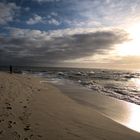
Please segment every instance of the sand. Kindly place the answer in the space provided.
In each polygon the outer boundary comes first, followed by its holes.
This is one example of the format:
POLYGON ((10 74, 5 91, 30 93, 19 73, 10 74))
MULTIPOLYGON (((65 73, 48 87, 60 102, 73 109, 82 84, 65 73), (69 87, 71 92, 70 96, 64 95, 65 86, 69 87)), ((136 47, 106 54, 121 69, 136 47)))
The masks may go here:
POLYGON ((101 93, 94 91, 93 90, 80 85, 70 80, 62 79, 47 79, 47 81, 48 81, 60 90, 61 90, 61 92, 73 100, 74 100, 79 104, 90 107, 90 108, 95 110, 101 113, 105 116, 125 126, 138 132, 140 132, 140 118, 139 120, 140 114, 140 105, 136 105, 136 104, 117 99, 109 96, 106 96, 101 93))
POLYGON ((25 75, 11 74, 1 72, 0 75, 0 140, 140 140, 140 134, 104 116, 99 112, 90 107, 78 103, 70 98, 64 94, 57 88, 47 83, 40 83, 41 79, 30 76, 25 75))

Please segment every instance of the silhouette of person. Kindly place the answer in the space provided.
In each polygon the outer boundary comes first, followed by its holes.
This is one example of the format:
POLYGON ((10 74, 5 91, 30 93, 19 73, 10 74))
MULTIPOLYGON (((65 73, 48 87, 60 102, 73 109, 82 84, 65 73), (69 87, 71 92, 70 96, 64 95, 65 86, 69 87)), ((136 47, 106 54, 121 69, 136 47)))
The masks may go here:
POLYGON ((13 73, 13 69, 11 64, 9 68, 10 68, 10 73, 11 75, 13 73))

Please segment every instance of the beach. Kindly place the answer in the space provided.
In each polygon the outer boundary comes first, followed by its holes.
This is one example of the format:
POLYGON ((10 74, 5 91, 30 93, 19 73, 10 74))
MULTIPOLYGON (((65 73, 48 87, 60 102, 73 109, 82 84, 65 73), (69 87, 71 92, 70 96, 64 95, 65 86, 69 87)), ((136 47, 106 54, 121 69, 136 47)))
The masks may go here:
MULTIPOLYGON (((1 72, 0 75, 0 140, 140 140, 140 133, 132 130, 105 116, 98 110, 93 106, 91 107, 81 103, 76 102, 75 100, 64 94, 56 87, 52 85, 47 82, 39 82, 44 80, 43 79, 29 75, 12 74, 1 72)), ((99 99, 102 100, 102 98, 99 99)))

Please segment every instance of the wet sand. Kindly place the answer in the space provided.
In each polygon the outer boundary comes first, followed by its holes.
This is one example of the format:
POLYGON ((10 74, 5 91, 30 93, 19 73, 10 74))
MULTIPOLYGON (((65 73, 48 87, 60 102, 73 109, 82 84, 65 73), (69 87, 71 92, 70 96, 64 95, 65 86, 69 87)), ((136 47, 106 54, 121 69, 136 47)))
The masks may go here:
POLYGON ((80 104, 75 100, 61 92, 59 89, 47 83, 39 82, 43 79, 35 78, 30 76, 11 74, 4 73, 0 73, 0 140, 83 140, 133 140, 140 140, 140 134, 122 125, 103 115, 97 111, 96 107, 93 106, 92 108, 84 104, 80 104))
POLYGON ((121 124, 138 132, 140 132, 140 118, 139 120, 140 112, 140 106, 133 103, 128 102, 111 97, 107 96, 105 96, 92 90, 77 84, 69 80, 63 79, 54 79, 52 80, 47 80, 51 83, 57 87, 62 91, 62 93, 66 95, 73 100, 82 105, 87 106, 95 110, 100 112, 100 113, 113 120, 116 121, 121 124))

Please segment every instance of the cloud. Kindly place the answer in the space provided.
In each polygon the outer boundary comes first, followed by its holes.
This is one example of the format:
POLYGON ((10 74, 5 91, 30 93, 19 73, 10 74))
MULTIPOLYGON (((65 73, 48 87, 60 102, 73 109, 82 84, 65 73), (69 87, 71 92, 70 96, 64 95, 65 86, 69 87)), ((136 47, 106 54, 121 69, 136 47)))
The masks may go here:
POLYGON ((53 25, 60 25, 62 23, 55 18, 58 18, 58 13, 56 12, 50 12, 52 13, 48 14, 47 18, 46 23, 53 25))
POLYGON ((25 7, 24 9, 26 12, 30 11, 30 8, 29 7, 25 7))
POLYGON ((115 59, 111 61, 111 62, 107 64, 109 68, 110 67, 111 67, 119 69, 125 69, 123 68, 128 69, 135 69, 135 70, 140 68, 140 56, 122 56, 118 57, 118 59, 115 59))
POLYGON ((47 19, 44 17, 40 16, 36 14, 35 13, 33 17, 32 17, 27 21, 25 22, 30 25, 31 25, 43 23, 44 24, 58 25, 60 25, 60 22, 54 18, 55 16, 56 18, 57 14, 56 12, 51 12, 49 16, 48 14, 48 19, 47 19))
POLYGON ((49 15, 54 16, 58 16, 58 13, 54 12, 50 12, 52 13, 49 15))
POLYGON ((110 0, 106 0, 106 2, 108 5, 111 1, 110 0))
POLYGON ((13 21, 14 17, 16 16, 16 12, 21 8, 15 5, 17 4, 13 3, 4 3, 0 2, 0 24, 3 25, 8 23, 9 22, 13 21))
MULTIPOLYGON (((98 21, 104 25, 105 26, 120 26, 124 25, 125 28, 127 23, 128 24, 135 22, 139 22, 139 16, 140 10, 139 6, 140 4, 138 0, 120 0, 119 2, 116 0, 88 0, 84 1, 77 0, 76 2, 75 0, 75 5, 73 6, 75 11, 78 15, 77 19, 80 19, 78 18, 79 16, 81 20, 82 18, 84 23, 84 21, 98 21), (138 18, 137 20, 135 19, 138 18)), ((94 28, 94 23, 93 26, 94 28)), ((74 27, 74 24, 73 25, 74 27)), ((86 24, 85 25, 86 27, 86 24)))
POLYGON ((53 18, 49 19, 48 22, 49 24, 60 25, 60 22, 57 20, 53 18))
POLYGON ((30 25, 41 23, 45 23, 45 19, 44 21, 43 17, 40 16, 36 14, 31 18, 26 22, 26 23, 30 25))
POLYGON ((82 21, 78 20, 65 20, 65 23, 69 25, 70 27, 74 27, 72 26, 77 27, 88 27, 86 28, 93 27, 102 27, 103 26, 101 22, 94 20, 89 19, 91 20, 86 20, 82 21))
POLYGON ((40 3, 45 2, 59 2, 61 0, 34 0, 32 1, 36 1, 40 3))
POLYGON ((10 37, 4 38, 6 37, 1 36, 0 39, 0 63, 3 64, 10 64, 10 63, 18 65, 45 65, 50 64, 52 65, 65 62, 63 61, 66 60, 72 60, 85 57, 90 56, 97 54, 104 54, 113 49, 113 46, 121 43, 128 40, 128 38, 127 33, 121 30, 105 30, 99 31, 95 30, 91 32, 91 30, 87 29, 72 29, 62 30, 47 32, 38 30, 34 30, 13 28, 10 33, 10 37))

